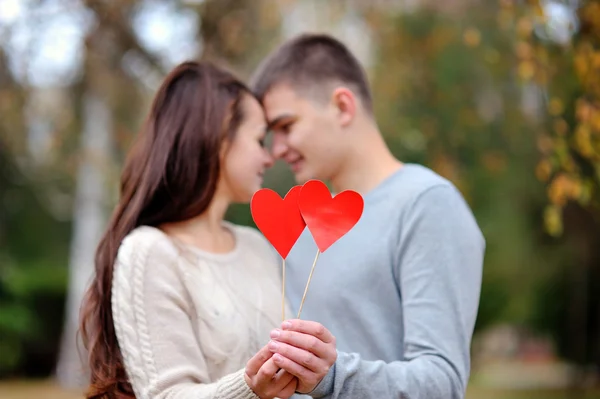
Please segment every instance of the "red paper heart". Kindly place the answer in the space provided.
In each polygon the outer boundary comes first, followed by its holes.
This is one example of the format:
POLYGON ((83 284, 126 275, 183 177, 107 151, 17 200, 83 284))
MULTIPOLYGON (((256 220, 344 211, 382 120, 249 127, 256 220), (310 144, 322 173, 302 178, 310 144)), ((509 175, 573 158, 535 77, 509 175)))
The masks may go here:
POLYGON ((298 207, 298 199, 301 186, 293 186, 283 199, 275 191, 268 189, 261 189, 254 194, 251 201, 251 211, 253 219, 258 228, 281 256, 285 259, 293 246, 306 226, 298 207))
POLYGON ((322 182, 318 180, 310 180, 301 188, 298 204, 302 215, 320 251, 322 253, 354 227, 362 215, 364 207, 364 201, 361 195, 354 191, 348 190, 341 192, 332 198, 327 186, 322 182))

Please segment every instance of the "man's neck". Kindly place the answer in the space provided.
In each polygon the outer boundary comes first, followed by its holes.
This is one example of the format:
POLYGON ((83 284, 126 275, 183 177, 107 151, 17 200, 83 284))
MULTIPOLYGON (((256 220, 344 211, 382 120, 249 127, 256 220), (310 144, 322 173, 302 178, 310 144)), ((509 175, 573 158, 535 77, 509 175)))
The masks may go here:
POLYGON ((361 139, 354 143, 352 152, 345 163, 336 175, 331 180, 332 185, 335 192, 340 192, 344 190, 353 190, 363 195, 374 189, 382 182, 401 168, 403 163, 396 159, 389 150, 381 135, 377 131, 361 135, 361 139))

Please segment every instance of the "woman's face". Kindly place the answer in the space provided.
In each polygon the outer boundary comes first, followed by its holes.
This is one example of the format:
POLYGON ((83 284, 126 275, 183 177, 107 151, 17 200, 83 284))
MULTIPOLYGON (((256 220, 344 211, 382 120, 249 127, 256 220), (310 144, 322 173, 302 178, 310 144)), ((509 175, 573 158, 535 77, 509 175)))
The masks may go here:
POLYGON ((264 142, 267 130, 267 125, 263 109, 257 100, 249 95, 244 95, 241 102, 243 119, 232 140, 224 143, 224 151, 222 155, 222 165, 221 182, 230 195, 233 202, 249 202, 253 194, 262 187, 264 173, 266 169, 272 166, 274 161, 271 155, 264 146, 264 142))

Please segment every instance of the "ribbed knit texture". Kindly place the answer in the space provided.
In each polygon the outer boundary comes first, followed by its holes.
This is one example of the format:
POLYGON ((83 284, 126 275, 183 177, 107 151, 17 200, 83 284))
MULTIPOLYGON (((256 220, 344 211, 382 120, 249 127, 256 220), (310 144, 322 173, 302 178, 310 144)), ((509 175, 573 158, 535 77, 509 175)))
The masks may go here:
POLYGON ((119 249, 112 286, 112 309, 116 333, 128 376, 138 399, 158 398, 197 399, 207 398, 258 399, 243 379, 246 362, 269 341, 269 331, 281 323, 281 290, 278 259, 263 236, 254 229, 228 224, 236 239, 235 250, 225 254, 209 253, 173 240, 158 229, 146 226, 139 227, 126 237, 119 249))

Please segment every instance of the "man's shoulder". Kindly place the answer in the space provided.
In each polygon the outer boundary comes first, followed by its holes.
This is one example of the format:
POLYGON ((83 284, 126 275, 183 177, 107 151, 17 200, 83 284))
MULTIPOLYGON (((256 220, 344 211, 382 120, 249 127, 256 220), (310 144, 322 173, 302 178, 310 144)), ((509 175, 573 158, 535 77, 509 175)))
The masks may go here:
POLYGON ((459 231, 464 235, 472 234, 473 240, 480 239, 485 244, 481 231, 471 208, 461 191, 449 179, 445 178, 434 171, 424 166, 413 164, 406 170, 403 182, 399 182, 396 191, 403 191, 406 198, 402 211, 406 227, 414 223, 419 223, 423 226, 428 226, 433 234, 441 234, 444 230, 443 226, 450 230, 459 231))
POLYGON ((436 187, 440 187, 455 188, 452 182, 429 168, 423 165, 411 163, 406 163, 393 175, 385 181, 382 185, 381 195, 396 202, 396 204, 403 204, 408 205, 412 203, 428 191, 436 187))

